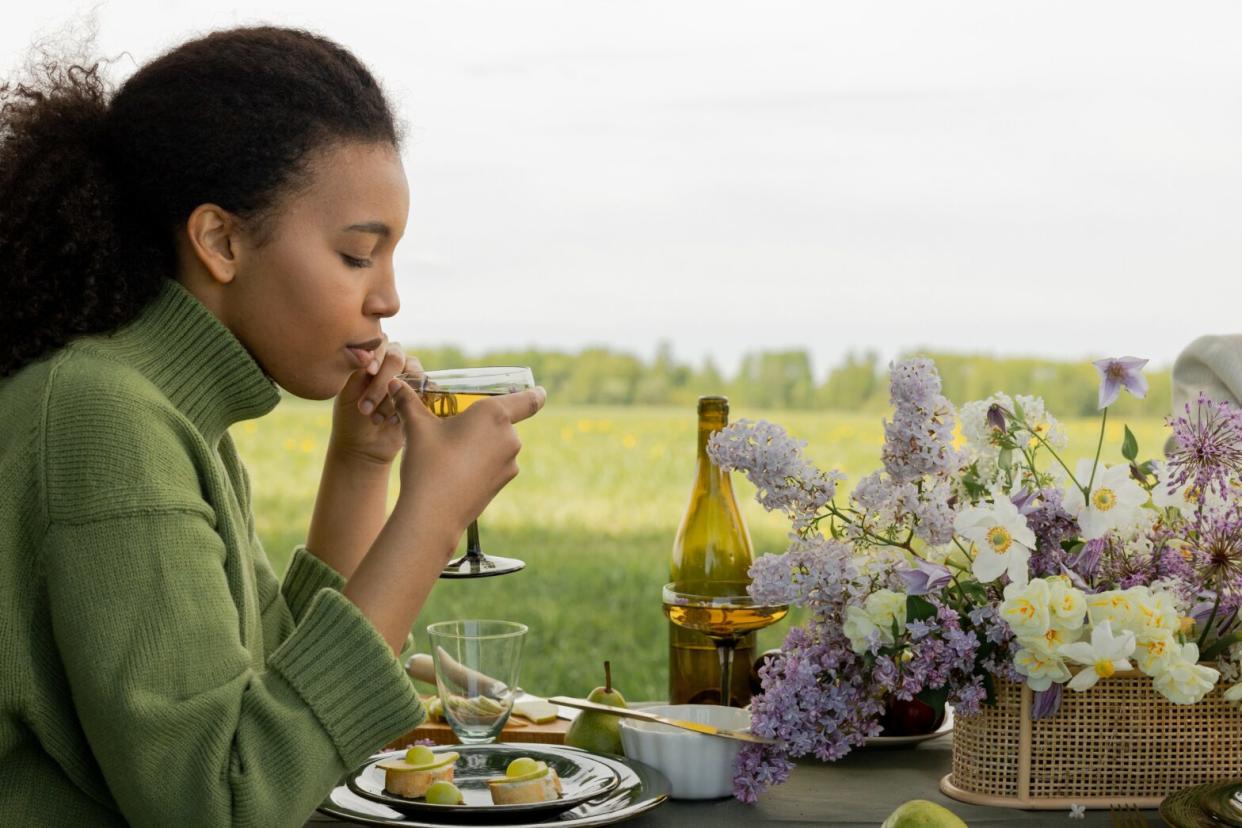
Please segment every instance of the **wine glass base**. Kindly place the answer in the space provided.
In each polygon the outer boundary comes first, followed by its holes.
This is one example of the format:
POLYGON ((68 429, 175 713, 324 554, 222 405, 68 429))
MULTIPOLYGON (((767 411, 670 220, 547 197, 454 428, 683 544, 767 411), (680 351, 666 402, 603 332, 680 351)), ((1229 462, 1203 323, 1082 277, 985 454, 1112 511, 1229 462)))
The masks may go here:
POLYGON ((523 569, 526 564, 522 560, 504 557, 488 556, 480 558, 473 558, 463 555, 447 564, 440 574, 440 578, 474 578, 489 577, 513 573, 523 569))

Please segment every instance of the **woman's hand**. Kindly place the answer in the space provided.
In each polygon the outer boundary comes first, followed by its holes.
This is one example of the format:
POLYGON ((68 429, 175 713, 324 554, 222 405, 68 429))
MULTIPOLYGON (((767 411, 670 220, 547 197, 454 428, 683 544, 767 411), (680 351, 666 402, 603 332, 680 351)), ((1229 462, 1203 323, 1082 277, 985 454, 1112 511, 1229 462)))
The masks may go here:
POLYGON ((354 372, 336 398, 333 411, 331 450, 341 452, 348 456, 386 465, 391 463, 405 443, 405 436, 393 402, 386 389, 389 383, 399 373, 423 373, 423 367, 416 357, 406 357, 398 344, 389 342, 386 337, 374 354, 374 359, 368 367, 354 372))
POLYGON ((407 443, 418 450, 407 450, 402 458, 397 509, 423 516, 436 515, 439 520, 447 519, 446 528, 457 537, 483 510, 500 489, 518 474, 516 458, 521 446, 514 424, 536 414, 546 402, 546 393, 542 387, 477 401, 460 414, 442 420, 431 413, 407 383, 393 379, 387 389, 395 403, 407 443))

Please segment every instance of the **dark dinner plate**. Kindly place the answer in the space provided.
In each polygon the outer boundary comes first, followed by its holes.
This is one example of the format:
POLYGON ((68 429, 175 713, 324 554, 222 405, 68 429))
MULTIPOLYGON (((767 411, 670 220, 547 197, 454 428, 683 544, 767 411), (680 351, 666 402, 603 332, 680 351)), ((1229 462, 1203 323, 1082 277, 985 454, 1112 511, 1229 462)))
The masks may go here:
MULTIPOLYGON (((511 828, 588 828, 622 822, 657 807, 668 798, 669 786, 666 778, 657 770, 637 761, 620 757, 598 756, 574 748, 541 746, 539 750, 598 760, 618 774, 619 782, 611 791, 566 810, 555 813, 513 814, 499 823, 511 828)), ((361 797, 342 782, 318 809, 320 813, 336 819, 368 825, 397 826, 404 828, 440 828, 446 824, 461 824, 469 821, 468 814, 410 814, 361 797)))
POLYGON ((619 784, 620 774, 612 767, 587 752, 569 752, 542 744, 500 744, 467 746, 459 745, 434 747, 435 754, 458 753, 453 782, 462 792, 464 801, 461 805, 436 804, 391 793, 384 789, 385 773, 378 763, 391 759, 404 757, 405 751, 390 751, 374 756, 346 780, 347 787, 359 796, 410 814, 433 819, 450 818, 456 821, 473 820, 520 819, 567 810, 609 792, 619 784), (492 802, 487 780, 504 776, 508 764, 519 757, 527 757, 545 763, 558 774, 563 792, 559 799, 533 803, 497 805, 492 802))

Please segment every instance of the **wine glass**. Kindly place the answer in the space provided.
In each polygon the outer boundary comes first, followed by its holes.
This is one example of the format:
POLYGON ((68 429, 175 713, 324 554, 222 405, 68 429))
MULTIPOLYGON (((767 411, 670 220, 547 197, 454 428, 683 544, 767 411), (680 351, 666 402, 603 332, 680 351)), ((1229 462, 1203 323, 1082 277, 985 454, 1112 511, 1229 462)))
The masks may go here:
POLYGON ((770 605, 754 599, 746 592, 746 582, 673 582, 663 586, 663 609, 666 616, 676 625, 702 634, 711 639, 716 647, 721 672, 720 681, 720 704, 730 706, 731 690, 734 652, 740 640, 746 635, 776 623, 788 615, 788 605, 770 605))
MULTIPOLYGON (((399 374, 397 378, 406 381, 419 395, 426 407, 438 417, 449 417, 462 412, 478 401, 490 397, 514 393, 536 387, 530 367, 481 367, 430 371, 419 374, 407 373, 399 374)), ((515 572, 524 568, 525 563, 519 559, 485 555, 480 546, 478 523, 475 519, 468 527, 466 553, 448 563, 441 573, 441 578, 471 578, 495 576, 515 572)))

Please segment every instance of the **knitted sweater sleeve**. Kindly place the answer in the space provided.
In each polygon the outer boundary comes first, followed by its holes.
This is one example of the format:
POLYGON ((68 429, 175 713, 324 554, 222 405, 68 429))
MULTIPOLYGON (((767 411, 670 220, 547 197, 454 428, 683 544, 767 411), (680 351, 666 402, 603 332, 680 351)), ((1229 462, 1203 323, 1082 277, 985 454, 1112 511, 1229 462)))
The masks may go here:
POLYGON ((351 602, 324 582, 328 573, 303 572, 291 595, 297 625, 270 654, 244 640, 235 561, 230 559, 213 510, 199 496, 197 467, 165 438, 176 429, 122 419, 104 423, 90 416, 75 418, 74 441, 54 426, 47 431, 47 527, 40 551, 54 637, 82 730, 121 813, 134 825, 301 825, 346 770, 364 760, 377 746, 419 724, 424 713, 408 679, 381 636, 351 602), (123 446, 120 454, 103 463, 92 446, 123 446), (81 432, 90 425, 111 431, 106 438, 81 432))
MULTIPOLYGON (((1179 354, 1172 367, 1172 417, 1186 416, 1186 405, 1193 405, 1200 393, 1214 401, 1238 405, 1242 398, 1242 335, 1207 335, 1194 340, 1179 354)), ((1166 456, 1176 448, 1174 438, 1170 436, 1165 445, 1166 456)))

